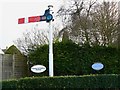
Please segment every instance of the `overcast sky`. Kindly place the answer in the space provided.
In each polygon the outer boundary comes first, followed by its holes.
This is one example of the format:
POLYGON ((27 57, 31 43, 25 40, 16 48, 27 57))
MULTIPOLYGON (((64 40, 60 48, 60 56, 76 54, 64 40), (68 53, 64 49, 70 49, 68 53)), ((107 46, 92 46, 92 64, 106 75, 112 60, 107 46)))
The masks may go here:
POLYGON ((47 22, 42 22, 26 24, 23 24, 19 25, 18 22, 18 18, 28 17, 33 16, 38 16, 43 15, 45 10, 48 9, 48 5, 52 4, 54 7, 53 9, 55 13, 56 13, 58 9, 63 2, 63 0, 17 0, 19 1, 15 0, 2 0, 4 1, 0 1, 0 16, 1 14, 0 19, 0 48, 6 48, 7 45, 8 47, 13 44, 14 44, 13 41, 14 41, 18 38, 20 38, 25 30, 30 30, 36 26, 36 24, 40 27, 37 27, 42 30, 42 29, 46 29, 48 28, 48 24, 45 23, 47 22))
MULTIPOLYGON (((53 9, 55 13, 56 13, 60 6, 65 3, 66 0, 0 0, 0 48, 3 48, 1 49, 8 47, 13 44, 14 44, 13 41, 14 41, 18 38, 20 38, 25 30, 29 30, 33 28, 38 24, 39 27, 38 28, 42 30, 43 29, 48 29, 48 24, 45 23, 47 22, 42 22, 26 24, 18 25, 18 18, 28 17, 32 16, 36 16, 43 15, 46 8, 47 10, 48 6, 48 5, 52 4, 54 7, 54 9, 53 9)), ((116 1, 120 1, 118 0, 113 0, 116 1)))

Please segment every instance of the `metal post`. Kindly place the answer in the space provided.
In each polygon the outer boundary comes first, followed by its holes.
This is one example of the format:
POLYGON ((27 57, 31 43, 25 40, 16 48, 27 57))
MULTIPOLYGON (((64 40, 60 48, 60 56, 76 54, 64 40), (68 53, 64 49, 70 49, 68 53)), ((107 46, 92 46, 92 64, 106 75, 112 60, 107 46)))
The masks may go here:
MULTIPOLYGON (((49 76, 52 77, 53 77, 54 73, 53 68, 53 34, 52 25, 52 21, 50 21, 49 24, 49 76)), ((49 5, 48 8, 51 9, 49 8, 54 6, 50 5, 49 5)))

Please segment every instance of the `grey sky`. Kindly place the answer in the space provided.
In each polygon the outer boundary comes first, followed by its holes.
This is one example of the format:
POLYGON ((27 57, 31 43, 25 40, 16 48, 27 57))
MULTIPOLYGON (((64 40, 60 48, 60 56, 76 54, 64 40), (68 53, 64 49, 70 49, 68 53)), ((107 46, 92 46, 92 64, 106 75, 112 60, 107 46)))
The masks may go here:
POLYGON ((42 22, 27 24, 18 25, 18 18, 28 17, 32 16, 36 16, 43 15, 46 8, 47 9, 48 9, 48 5, 51 4, 54 6, 54 12, 56 12, 57 11, 59 7, 62 2, 62 0, 22 0, 18 1, 12 0, 13 1, 4 0, 6 1, 1 1, 2 3, 0 5, 1 8, 0 13, 1 17, 0 15, 0 48, 6 48, 6 46, 9 46, 13 44, 13 41, 22 36, 23 32, 25 32, 26 28, 27 30, 31 30, 36 24, 38 24, 40 29, 43 30, 41 29, 46 29, 48 24, 45 23, 47 22, 42 22))
MULTIPOLYGON (((27 28, 27 30, 31 30, 37 23, 38 25, 41 30, 43 29, 47 29, 47 25, 49 25, 45 23, 47 22, 40 22, 36 23, 26 24, 19 25, 17 24, 18 18, 33 16, 36 16, 43 15, 45 10, 49 4, 51 4, 54 6, 54 10, 55 14, 56 12, 59 8, 61 5, 62 4, 66 2, 66 0, 1 0, 0 3, 0 48, 6 48, 7 45, 8 47, 13 44, 15 44, 12 42, 16 40, 16 39, 21 37, 23 33, 27 28)), ((120 1, 120 0, 105 0, 106 1, 120 1)), ((103 0, 99 0, 99 1, 103 1, 103 0)))

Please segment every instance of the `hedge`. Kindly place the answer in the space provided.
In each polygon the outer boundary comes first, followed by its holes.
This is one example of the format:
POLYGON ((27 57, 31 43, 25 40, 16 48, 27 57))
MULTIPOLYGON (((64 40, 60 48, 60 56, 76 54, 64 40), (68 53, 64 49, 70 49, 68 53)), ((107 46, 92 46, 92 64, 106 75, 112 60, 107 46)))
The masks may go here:
MULTIPOLYGON (((14 90, 12 89, 21 90, 28 90, 26 89, 34 90, 42 88, 45 89, 56 89, 54 90, 61 89, 66 89, 71 88, 75 89, 76 87, 76 89, 83 88, 86 90, 89 88, 89 89, 90 90, 91 87, 92 88, 99 88, 96 90, 101 90, 100 88, 116 88, 116 89, 120 88, 120 75, 116 74, 108 74, 106 75, 102 74, 100 75, 91 75, 75 76, 63 76, 47 77, 32 77, 22 78, 18 80, 14 80, 4 81, 2 83, 3 86, 2 87, 3 89, 1 90, 14 90)), ((111 89, 113 90, 115 89, 111 89)), ((94 89, 91 89, 92 90, 94 89)))
MULTIPOLYGON (((120 50, 118 50, 115 48, 111 47, 97 46, 93 47, 87 46, 79 46, 79 45, 74 43, 70 41, 67 42, 59 42, 54 44, 54 74, 55 76, 72 75, 80 75, 93 74, 94 72, 92 68, 91 69, 92 64, 96 62, 100 62, 104 64, 104 69, 96 73, 103 74, 120 74, 120 50)), ((34 64, 32 65, 38 64, 46 66, 47 70, 41 74, 36 74, 39 75, 44 76, 48 76, 48 69, 49 71, 48 64, 48 45, 44 45, 37 48, 29 53, 29 60, 34 64)), ((33 73, 32 73, 33 76, 37 75, 33 73)))

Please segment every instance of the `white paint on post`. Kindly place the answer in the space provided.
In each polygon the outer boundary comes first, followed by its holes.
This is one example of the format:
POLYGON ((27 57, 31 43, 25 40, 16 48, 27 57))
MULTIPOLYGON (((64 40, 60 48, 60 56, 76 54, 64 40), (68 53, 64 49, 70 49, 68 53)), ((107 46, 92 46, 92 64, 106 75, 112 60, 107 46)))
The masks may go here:
POLYGON ((28 17, 26 17, 25 20, 25 24, 28 23, 28 17))
POLYGON ((50 20, 49 25, 49 76, 52 77, 53 77, 54 74, 53 69, 53 35, 52 24, 51 26, 52 22, 50 20))

